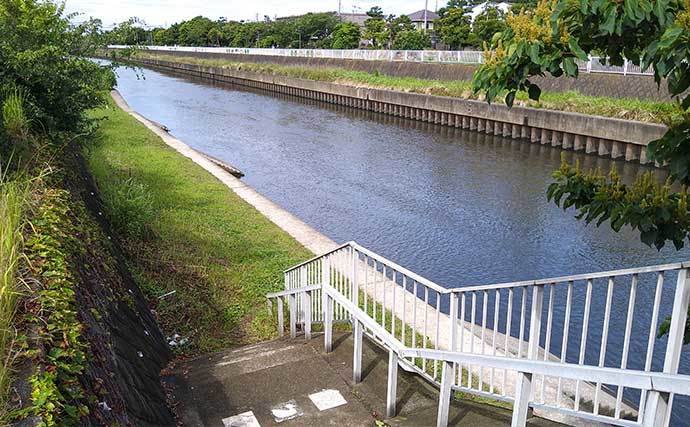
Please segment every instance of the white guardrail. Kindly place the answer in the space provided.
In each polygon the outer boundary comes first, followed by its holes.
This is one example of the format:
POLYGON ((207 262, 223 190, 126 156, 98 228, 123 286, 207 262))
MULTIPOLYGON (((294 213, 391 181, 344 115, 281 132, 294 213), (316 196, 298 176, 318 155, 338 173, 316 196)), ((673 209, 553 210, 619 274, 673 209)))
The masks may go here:
MULTIPOLYGON (((374 50, 300 49, 212 47, 158 46, 140 46, 140 48, 153 51, 182 52, 194 52, 216 54, 252 55, 271 56, 343 59, 379 61, 392 61, 459 64, 481 64, 483 60, 483 52, 479 51, 399 50, 374 50)), ((609 65, 606 58, 596 57, 591 57, 588 61, 577 61, 580 71, 590 73, 610 73, 628 75, 653 75, 652 71, 644 70, 626 59, 623 66, 617 66, 609 65)), ((129 47, 122 45, 109 45, 110 49, 121 49, 129 47)))
POLYGON ((690 396, 690 376, 678 373, 690 297, 689 262, 531 281, 450 289, 442 287, 355 243, 351 242, 285 271, 285 290, 267 296, 278 303, 279 333, 284 331, 284 298, 288 303, 290 334, 295 338, 299 326, 310 339, 312 322, 323 323, 326 352, 332 350, 332 327, 334 320, 352 323, 355 346, 353 380, 358 383, 362 378, 361 353, 364 333, 389 352, 387 417, 396 415, 397 364, 422 376, 440 388, 438 426, 447 426, 451 391, 455 390, 513 403, 513 426, 525 426, 529 407, 563 422, 576 418, 623 426, 664 426, 669 424, 674 395, 690 396), (657 339, 658 326, 670 315, 669 336, 657 339))

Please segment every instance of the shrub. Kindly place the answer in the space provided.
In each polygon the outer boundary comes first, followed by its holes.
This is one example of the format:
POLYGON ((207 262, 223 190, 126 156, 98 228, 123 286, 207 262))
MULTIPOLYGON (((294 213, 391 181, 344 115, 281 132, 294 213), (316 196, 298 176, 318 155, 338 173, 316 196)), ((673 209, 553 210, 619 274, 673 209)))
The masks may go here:
POLYGON ((104 194, 105 203, 108 208, 108 216, 113 227, 124 236, 131 237, 143 237, 150 229, 150 225, 154 217, 154 210, 152 198, 146 185, 137 181, 130 177, 121 181, 104 194))

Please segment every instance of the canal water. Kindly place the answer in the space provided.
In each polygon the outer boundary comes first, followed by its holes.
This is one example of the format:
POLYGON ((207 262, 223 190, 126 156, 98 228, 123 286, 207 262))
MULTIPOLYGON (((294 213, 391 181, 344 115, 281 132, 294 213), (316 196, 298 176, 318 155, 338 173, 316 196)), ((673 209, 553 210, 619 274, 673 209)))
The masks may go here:
MULTIPOLYGON (((545 192, 563 152, 558 149, 341 107, 218 84, 147 69, 142 72, 119 69, 118 88, 131 107, 151 119, 168 126, 173 134, 194 148, 236 166, 246 174, 243 180, 284 208, 339 243, 352 240, 446 287, 453 287, 532 279, 689 260, 690 252, 669 247, 661 251, 645 246, 631 229, 616 233, 607 226, 587 226, 546 200, 545 192)), ((584 166, 608 170, 614 165, 627 181, 646 169, 637 165, 568 152, 568 160, 579 159, 584 166)), ((682 418, 690 416, 688 399, 675 399, 673 425, 683 425, 682 418)), ((630 366, 643 366, 646 337, 633 335, 633 347, 642 349, 641 354, 631 354, 630 366)), ((653 289, 638 294, 637 305, 644 308, 652 305, 653 289)), ((689 359, 684 355, 681 372, 690 373, 689 359)), ((662 315, 670 310, 670 300, 666 297, 662 315)), ((625 318, 625 312, 612 314, 619 322, 625 318)), ((609 346, 620 350, 622 342, 609 342, 609 346)), ((654 366, 659 368, 664 360, 655 357, 654 366)), ((595 350, 587 359, 599 356, 595 350)))

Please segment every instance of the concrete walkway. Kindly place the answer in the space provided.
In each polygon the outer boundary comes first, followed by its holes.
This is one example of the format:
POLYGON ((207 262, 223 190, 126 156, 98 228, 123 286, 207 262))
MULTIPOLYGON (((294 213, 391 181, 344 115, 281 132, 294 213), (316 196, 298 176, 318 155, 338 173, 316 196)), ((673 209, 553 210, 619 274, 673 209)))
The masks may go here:
MULTIPOLYGON (((388 357, 386 353, 366 339, 363 354, 363 383, 352 384, 352 341, 349 334, 335 335, 334 350, 331 354, 323 354, 322 338, 318 333, 312 341, 283 339, 227 351, 189 361, 179 366, 167 380, 173 387, 173 395, 179 404, 177 410, 184 425, 189 426, 301 426, 374 426, 385 412, 386 386, 388 357)), ((390 426, 436 426, 438 392, 418 376, 399 370, 397 396, 398 417, 384 421, 390 426)), ((453 401, 449 425, 510 426, 511 410, 467 401, 453 401)), ((533 417, 527 424, 538 426, 558 426, 559 424, 533 417)))

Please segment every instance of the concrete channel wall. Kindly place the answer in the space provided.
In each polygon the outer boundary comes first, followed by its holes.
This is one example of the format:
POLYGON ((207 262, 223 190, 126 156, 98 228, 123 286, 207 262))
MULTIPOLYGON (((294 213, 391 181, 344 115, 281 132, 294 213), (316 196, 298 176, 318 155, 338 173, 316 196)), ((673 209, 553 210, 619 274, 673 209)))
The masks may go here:
POLYGON ((522 107, 509 108, 501 104, 491 104, 481 101, 361 87, 252 72, 221 67, 212 67, 143 58, 136 60, 141 64, 160 68, 215 81, 228 83, 335 104, 416 120, 475 131, 545 145, 643 164, 647 164, 646 147, 649 141, 660 138, 667 130, 666 126, 625 120, 550 110, 522 107))
MULTIPOLYGON (((162 51, 158 53, 168 56, 189 57, 216 60, 221 59, 241 63, 253 63, 274 64, 284 66, 329 69, 335 68, 394 76, 447 81, 458 80, 471 81, 477 66, 470 64, 461 64, 370 60, 263 55, 173 51, 162 51)), ((663 79, 660 85, 655 82, 653 76, 647 75, 608 73, 589 73, 581 72, 577 79, 569 78, 558 78, 547 76, 536 76, 530 80, 539 85, 543 91, 552 92, 575 91, 585 95, 618 98, 630 98, 669 102, 674 99, 668 91, 667 82, 663 79)))

